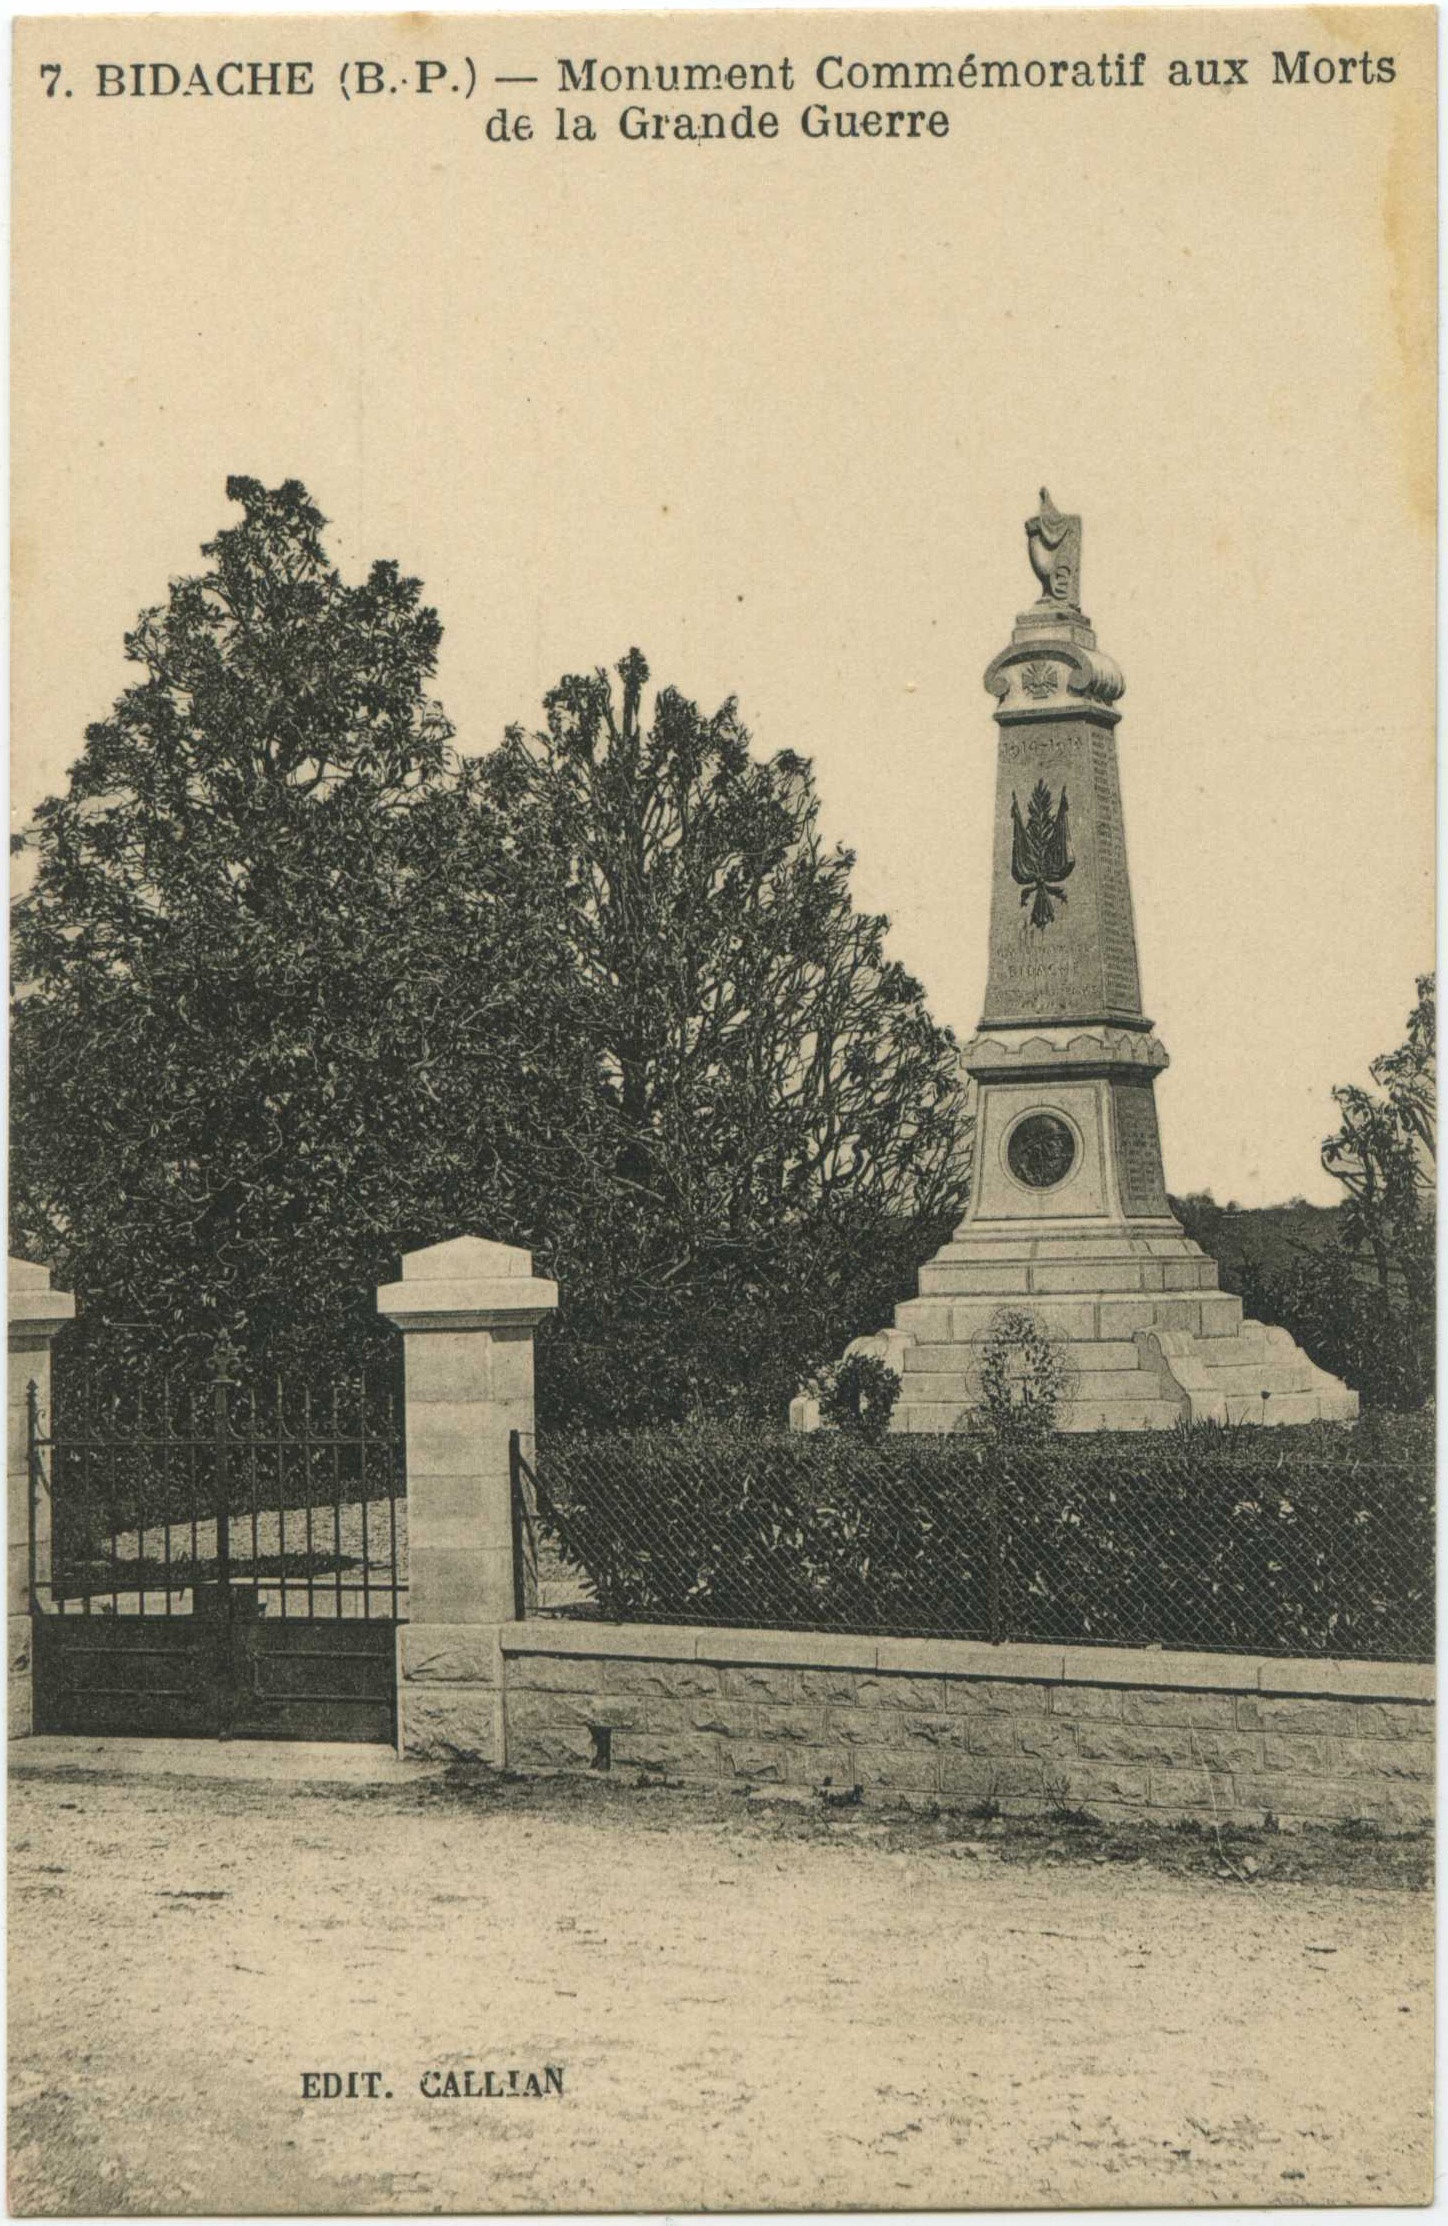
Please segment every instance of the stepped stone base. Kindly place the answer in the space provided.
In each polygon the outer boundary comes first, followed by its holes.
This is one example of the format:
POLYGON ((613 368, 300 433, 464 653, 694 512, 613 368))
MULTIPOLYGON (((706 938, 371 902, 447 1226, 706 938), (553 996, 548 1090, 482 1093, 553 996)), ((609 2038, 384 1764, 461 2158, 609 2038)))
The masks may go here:
POLYGON ((1358 1394, 1312 1363, 1284 1328, 1244 1320, 1236 1336, 1209 1338, 1164 1329, 1138 1332, 1135 1339, 1144 1372, 1150 1372, 1162 1386, 1178 1387, 1190 1420, 1230 1423, 1249 1421, 1274 1425, 1311 1421, 1352 1421, 1358 1416, 1358 1394))
MULTIPOLYGON (((888 1363, 902 1378, 892 1431, 941 1433, 968 1428, 978 1398, 979 1348, 1001 1306, 1020 1306, 1062 1347, 1073 1372, 1070 1399, 1058 1414, 1057 1427, 1070 1432, 1171 1429, 1179 1422, 1282 1424, 1356 1419, 1358 1395, 1312 1363, 1285 1330, 1244 1319, 1241 1298, 1217 1290, 1218 1267, 1171 1221, 1084 1235, 1071 1231, 954 1240, 920 1271, 921 1295, 897 1307, 895 1328, 855 1341, 849 1351, 870 1351, 888 1363)), ((805 1393, 790 1407, 793 1428, 818 1427, 818 1401, 805 1393)))

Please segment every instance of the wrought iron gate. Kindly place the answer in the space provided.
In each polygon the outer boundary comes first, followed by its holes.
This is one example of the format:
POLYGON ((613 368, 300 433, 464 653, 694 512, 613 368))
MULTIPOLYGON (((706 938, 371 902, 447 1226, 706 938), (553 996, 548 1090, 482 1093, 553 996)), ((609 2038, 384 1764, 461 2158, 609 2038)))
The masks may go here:
POLYGON ((29 1388, 30 1589, 34 1635, 35 1729, 55 1733, 391 1742, 396 1728, 395 1631, 407 1615, 405 1466, 395 1398, 366 1385, 338 1386, 320 1400, 278 1384, 265 1406, 237 1381, 237 1353, 224 1336, 216 1348, 209 1391, 195 1399, 98 1397, 80 1383, 61 1392, 48 1421, 29 1388))

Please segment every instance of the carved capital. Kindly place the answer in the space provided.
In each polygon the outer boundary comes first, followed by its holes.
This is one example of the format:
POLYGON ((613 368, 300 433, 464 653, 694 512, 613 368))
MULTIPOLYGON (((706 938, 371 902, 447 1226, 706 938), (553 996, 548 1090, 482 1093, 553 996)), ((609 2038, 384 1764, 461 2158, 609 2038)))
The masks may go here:
POLYGON ((1124 678, 1116 662, 1095 648, 1093 636, 1086 643, 1054 632, 1020 640, 1023 627, 1018 625, 1016 638, 987 668, 983 685, 998 699, 997 719, 1058 718, 1088 707, 1114 721, 1118 715, 1109 709, 1124 693, 1124 678))
POLYGON ((50 1269, 10 1257, 8 1269, 9 1289, 9 1350, 44 1350, 75 1315, 76 1303, 73 1294, 52 1288, 50 1269))

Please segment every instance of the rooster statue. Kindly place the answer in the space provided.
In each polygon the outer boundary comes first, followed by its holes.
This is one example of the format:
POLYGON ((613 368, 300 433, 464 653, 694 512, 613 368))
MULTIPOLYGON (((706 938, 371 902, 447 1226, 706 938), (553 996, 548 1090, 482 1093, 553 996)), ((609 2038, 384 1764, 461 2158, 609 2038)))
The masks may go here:
POLYGON ((1045 487, 1040 488, 1040 508, 1036 516, 1026 521, 1029 559, 1043 591, 1040 601, 1080 610, 1082 521, 1079 515, 1057 512, 1045 487))

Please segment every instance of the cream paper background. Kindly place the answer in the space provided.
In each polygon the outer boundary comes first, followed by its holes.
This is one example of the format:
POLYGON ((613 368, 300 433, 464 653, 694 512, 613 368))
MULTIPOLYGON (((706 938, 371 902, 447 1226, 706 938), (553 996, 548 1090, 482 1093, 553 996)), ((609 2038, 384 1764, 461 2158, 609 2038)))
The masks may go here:
POLYGON ((857 899, 893 915, 895 951, 924 979, 936 1014, 968 1035, 983 997, 995 732, 979 677, 1033 591, 1021 527, 1041 485, 1085 518, 1084 605, 1127 677, 1120 753, 1146 1003, 1174 1057, 1160 1094, 1169 1183, 1251 1202, 1336 1195, 1316 1156, 1334 1113, 1326 1093, 1396 1041, 1432 947, 1433 12, 1382 10, 32 19, 16 31, 14 251, 14 811, 21 822, 128 679, 121 634, 227 517, 226 474, 301 477, 332 522, 330 546, 350 577, 382 554, 421 576, 447 627, 438 686, 467 750, 485 749, 563 673, 611 662, 637 641, 662 679, 710 705, 734 691, 762 751, 793 747, 815 759, 828 831, 858 849, 857 899), (557 60, 775 59, 787 51, 798 72, 774 143, 628 145, 615 130, 622 96, 566 101, 596 118, 595 145, 556 142, 557 60), (1147 50, 1147 88, 834 95, 834 106, 944 106, 947 140, 809 142, 796 129, 817 57, 1092 56, 1147 50), (292 100, 92 98, 96 59, 217 63, 229 55, 312 58, 317 92, 292 100), (366 55, 413 82, 416 57, 472 55, 483 75, 537 74, 538 86, 341 100, 339 64, 366 55), (1273 86, 1272 48, 1394 55, 1394 84, 1273 86), (1170 57, 1248 55, 1245 90, 1169 90, 1170 57), (489 145, 483 119, 503 100, 535 117, 532 145, 489 145), (44 98, 40 61, 61 61, 75 98, 44 98))
MULTIPOLYGON (((710 704, 736 690, 760 746, 814 757, 829 831, 858 849, 857 898, 892 913, 895 951, 924 977, 936 1013, 969 1034, 984 995, 995 733, 980 676, 1034 590, 1020 530, 1042 484, 1085 519, 1085 606, 1127 677, 1120 755, 1146 1002, 1175 1059, 1159 1090, 1169 1183, 1251 1201, 1335 1194, 1316 1162, 1332 1085, 1396 1042, 1433 942, 1433 12, 1363 11, 42 20, 16 29, 13 346, 14 815, 20 825, 129 677, 121 635, 227 517, 226 475, 301 476, 332 522, 329 546, 350 577, 382 554, 421 576, 447 627, 438 686, 466 749, 484 749, 561 675, 643 645, 656 674, 710 704), (816 56, 1094 55, 1145 48, 1149 90, 945 93, 946 141, 809 144, 795 130, 816 56), (613 127, 620 100, 595 98, 596 144, 551 139, 558 55, 616 60, 774 58, 788 51, 800 76, 773 144, 626 146, 613 127), (308 101, 95 100, 84 90, 97 58, 217 62, 235 55, 312 57, 319 91, 308 101), (490 146, 481 127, 495 100, 339 97, 341 62, 376 55, 394 75, 468 52, 539 120, 533 145, 490 146), (1272 87, 1274 46, 1396 56, 1392 86, 1272 87), (1247 54, 1245 91, 1169 91, 1169 58, 1247 54), (45 100, 38 64, 55 60, 77 97, 45 100)), ((586 2058, 600 2043, 576 2002, 535 1988, 589 1969, 585 1945, 551 1937, 557 1912, 593 1886, 526 1852, 532 1933, 502 1938, 488 2001, 462 1996, 454 1933, 416 1908, 438 1886, 499 1887, 465 1819, 452 1871, 419 1881, 403 1826, 367 1862, 413 1919, 369 2023, 310 1982, 297 1928, 311 1889, 279 1875, 252 1963, 297 1953, 283 1978, 218 1979, 214 2002, 173 2004, 123 2109, 141 2143, 150 2107, 173 2155, 188 2093, 157 2088, 196 2020, 202 2065, 241 1987, 267 2054, 238 2075, 231 2158, 260 2082, 292 2098, 297 2065, 366 2055, 404 1978, 429 2011, 398 2023, 388 2061, 414 2079, 426 2045, 517 2044, 545 2021, 586 2058)), ((1122 2038, 1117 1934, 1089 1943, 1040 1949, 1035 2013, 1002 2000, 991 2052, 1019 2107, 938 2168, 953 2200, 1128 2200, 1165 2183, 1025 2165, 1026 2130, 1047 2123, 1061 2047, 1107 2050, 1125 2120, 1174 2135, 1218 2071, 1267 2145, 1248 2197, 1282 2200, 1276 2129, 1302 2130, 1302 2113, 1208 2060, 1190 2000, 1169 2032, 1122 2038)), ((941 1956, 899 1949, 909 2032, 859 2028, 838 2060, 777 1993, 743 1894, 724 2019, 752 2076, 797 2059, 799 2083, 777 2096, 809 2157, 814 2096, 858 2060, 885 2082, 928 2060, 941 1956)), ((1248 1949, 1237 1904, 1177 1905, 1271 2064, 1349 2059, 1363 2121, 1388 2109, 1360 2025, 1299 2019, 1303 1941, 1323 1938, 1314 1900, 1262 1914, 1248 1949)), ((722 2136, 690 2121, 699 2010, 652 1998, 641 1960, 608 2007, 641 2045, 617 2149, 654 2138, 646 2200, 718 2190, 722 2136)), ((408 2209, 414 2164, 477 2204, 521 2202, 516 2183, 468 2171, 465 2127, 423 2125, 415 2114, 317 2122, 314 2148, 344 2194, 366 2159, 398 2169, 392 2207, 408 2209)), ((818 1872, 787 1906, 817 1966, 857 1953, 886 1958, 919 1893, 904 1871, 890 1912, 818 1872)), ((643 1866, 672 1953, 718 1866, 682 1832, 643 1866)), ((1333 2199, 1411 2199, 1419 2185, 1354 2177, 1369 2137, 1346 2127, 1333 2199)), ((1407 1945, 1341 1998, 1376 2007, 1422 1982, 1407 1945)), ((120 1796, 82 1792, 82 1827, 134 1848, 137 1823, 120 1796)), ((873 2167, 853 2184, 865 2200, 927 2200, 942 2182, 873 2167)), ((749 2201, 788 2187, 789 2142, 755 2151, 749 2201)), ((551 2165, 587 2195, 590 2161, 565 2120, 551 2165)), ((281 2099, 261 2141, 282 2200, 287 2176, 281 2099)), ((1225 2184, 1204 2149, 1168 2199, 1225 2184)), ((915 2105, 864 2098, 860 2123, 897 2125, 915 2105)), ((583 2070, 583 2124, 616 2090, 583 2070)))

